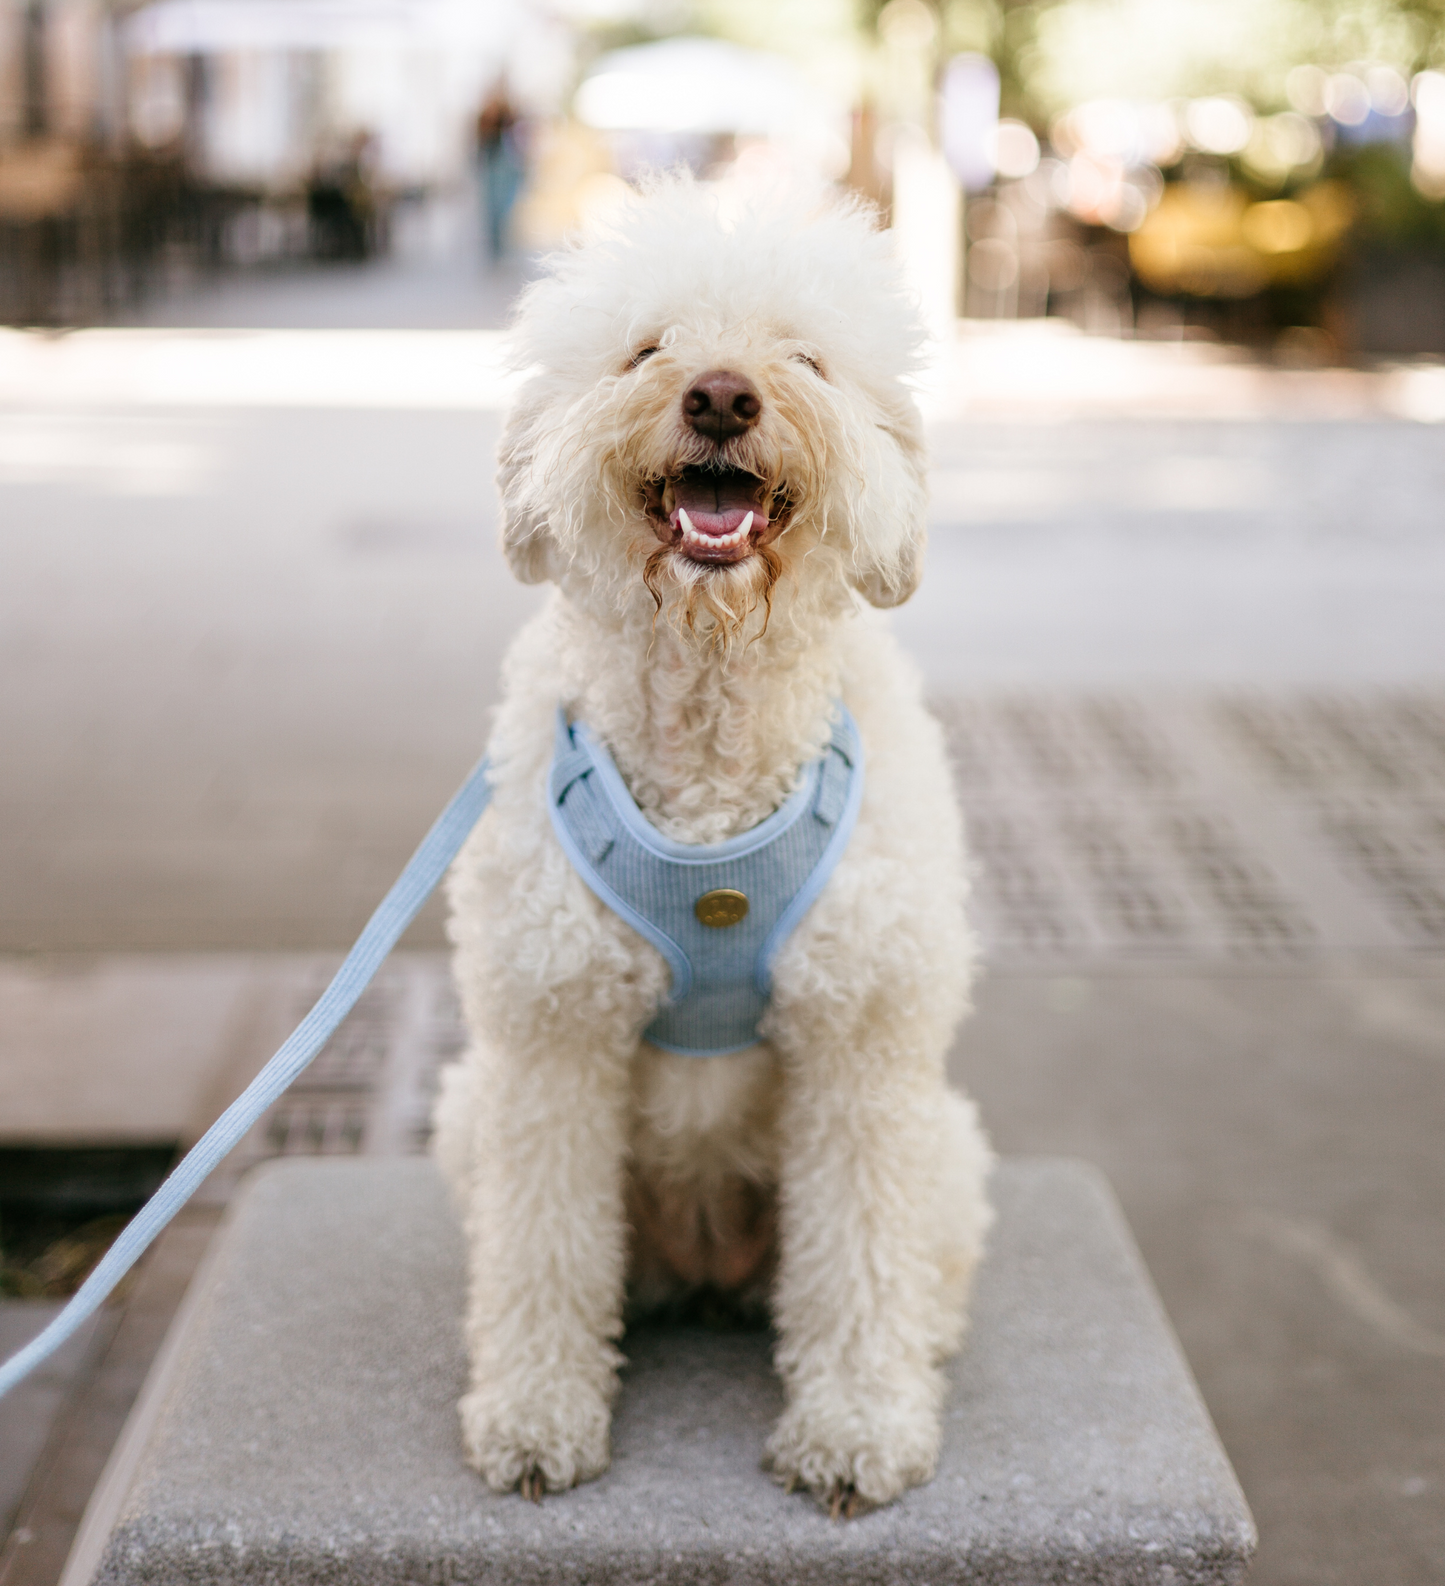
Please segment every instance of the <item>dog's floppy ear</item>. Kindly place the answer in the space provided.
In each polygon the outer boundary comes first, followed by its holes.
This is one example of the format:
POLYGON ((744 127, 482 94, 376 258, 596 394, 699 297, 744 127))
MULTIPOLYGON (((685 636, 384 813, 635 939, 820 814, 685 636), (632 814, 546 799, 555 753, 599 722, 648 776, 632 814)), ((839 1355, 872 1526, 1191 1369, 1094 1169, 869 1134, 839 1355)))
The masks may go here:
POLYGON ((883 468, 882 476, 871 481, 880 502, 886 528, 856 561, 851 580, 857 590, 875 607, 888 608, 902 604, 914 593, 920 580, 927 535, 927 459, 922 430, 912 402, 894 421, 879 427, 896 445, 892 468, 883 468))
POLYGON ((921 577, 923 552, 926 541, 926 530, 921 521, 915 533, 909 537, 900 549, 899 554, 886 565, 876 562, 859 572, 854 579, 854 585, 870 604, 878 608, 891 608, 902 604, 915 592, 921 577))
POLYGON ((496 482, 501 506, 501 545, 512 572, 521 583, 541 583, 553 576, 552 554, 555 542, 544 511, 537 499, 534 476, 534 429, 540 413, 540 403, 517 402, 509 414, 499 445, 496 482))

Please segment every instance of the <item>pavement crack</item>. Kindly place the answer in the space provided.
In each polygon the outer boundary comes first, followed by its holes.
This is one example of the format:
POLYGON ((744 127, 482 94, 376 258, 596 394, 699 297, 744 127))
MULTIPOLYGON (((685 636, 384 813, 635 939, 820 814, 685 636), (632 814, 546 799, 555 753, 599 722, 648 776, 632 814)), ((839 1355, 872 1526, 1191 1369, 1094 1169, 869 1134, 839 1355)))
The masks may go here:
POLYGON ((1415 1353, 1445 1359, 1445 1336, 1419 1323, 1379 1285, 1352 1250, 1322 1225, 1307 1220, 1254 1210, 1245 1215, 1246 1228, 1272 1245, 1277 1251, 1296 1258, 1314 1271, 1335 1298, 1383 1337, 1415 1353))

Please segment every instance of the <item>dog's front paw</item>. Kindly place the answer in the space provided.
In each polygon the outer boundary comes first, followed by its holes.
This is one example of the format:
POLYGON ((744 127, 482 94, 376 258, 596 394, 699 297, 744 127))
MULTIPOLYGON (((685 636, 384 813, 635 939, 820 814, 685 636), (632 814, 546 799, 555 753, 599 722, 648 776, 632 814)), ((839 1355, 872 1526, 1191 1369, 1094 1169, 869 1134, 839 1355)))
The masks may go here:
POLYGON ((882 1395, 814 1393, 787 1408, 766 1445, 765 1465, 789 1491, 801 1485, 809 1489, 835 1518, 851 1518, 867 1509, 893 1500, 907 1488, 930 1480, 936 1467, 940 1434, 938 1416, 931 1403, 914 1403, 882 1395))
POLYGON ((506 1492, 519 1488, 525 1497, 539 1501, 545 1491, 560 1491, 600 1475, 609 1466, 609 1405, 591 1385, 553 1385, 546 1393, 521 1397, 489 1388, 468 1393, 458 1404, 467 1459, 495 1491, 506 1492))

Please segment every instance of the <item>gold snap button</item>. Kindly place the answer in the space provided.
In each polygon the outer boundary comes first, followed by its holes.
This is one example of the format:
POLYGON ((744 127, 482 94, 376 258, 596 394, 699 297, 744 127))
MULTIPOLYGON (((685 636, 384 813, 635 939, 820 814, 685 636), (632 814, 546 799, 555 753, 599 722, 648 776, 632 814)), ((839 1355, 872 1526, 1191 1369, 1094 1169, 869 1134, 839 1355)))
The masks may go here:
POLYGON ((715 889, 698 898, 694 907, 695 916, 704 926, 719 928, 730 927, 740 922, 749 912, 749 901, 743 892, 730 889, 715 889))

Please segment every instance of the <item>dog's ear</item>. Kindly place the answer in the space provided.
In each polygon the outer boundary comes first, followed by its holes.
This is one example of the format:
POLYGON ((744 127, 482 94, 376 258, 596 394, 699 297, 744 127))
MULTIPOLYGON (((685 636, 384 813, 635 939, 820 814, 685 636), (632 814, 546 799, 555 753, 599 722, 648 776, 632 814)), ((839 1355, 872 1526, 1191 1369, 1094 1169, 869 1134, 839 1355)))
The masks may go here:
POLYGON ((898 555, 887 564, 874 563, 859 572, 854 579, 854 585, 870 604, 878 608, 890 608, 903 604, 915 592, 921 577, 923 552, 926 541, 926 530, 921 522, 916 531, 901 547, 898 555))
POLYGON ((852 576, 854 586, 874 607, 889 608, 902 604, 914 593, 920 580, 927 535, 927 459, 921 424, 911 400, 906 409, 880 428, 896 445, 891 467, 885 465, 871 484, 878 497, 887 528, 856 561, 852 576))
POLYGON ((535 490, 534 465, 535 426, 540 415, 540 404, 518 401, 508 415, 499 446, 496 482, 501 506, 501 545, 513 575, 522 583, 543 583, 553 576, 552 556, 555 541, 535 490))

